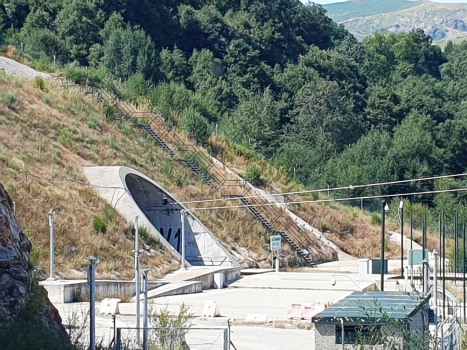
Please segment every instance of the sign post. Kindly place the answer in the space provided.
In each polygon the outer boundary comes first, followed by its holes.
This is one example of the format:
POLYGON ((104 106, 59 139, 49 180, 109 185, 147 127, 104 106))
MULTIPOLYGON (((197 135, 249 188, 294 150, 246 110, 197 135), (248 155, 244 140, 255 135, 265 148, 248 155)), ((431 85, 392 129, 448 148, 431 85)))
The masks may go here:
POLYGON ((274 250, 276 250, 276 264, 275 269, 276 267, 276 272, 279 272, 279 251, 280 251, 282 247, 281 236, 279 235, 275 235, 270 237, 270 241, 271 247, 272 257, 274 257, 274 250))

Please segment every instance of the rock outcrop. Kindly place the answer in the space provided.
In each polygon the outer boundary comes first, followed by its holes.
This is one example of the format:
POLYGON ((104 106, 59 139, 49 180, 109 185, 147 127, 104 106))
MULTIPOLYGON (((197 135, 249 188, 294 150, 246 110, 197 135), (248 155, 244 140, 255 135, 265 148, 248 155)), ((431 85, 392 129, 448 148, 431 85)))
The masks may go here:
POLYGON ((12 201, 2 184, 0 184, 0 327, 6 327, 25 315, 49 329, 60 338, 67 339, 66 331, 62 325, 60 315, 48 299, 46 291, 35 281, 29 261, 32 245, 22 229, 14 214, 12 201))

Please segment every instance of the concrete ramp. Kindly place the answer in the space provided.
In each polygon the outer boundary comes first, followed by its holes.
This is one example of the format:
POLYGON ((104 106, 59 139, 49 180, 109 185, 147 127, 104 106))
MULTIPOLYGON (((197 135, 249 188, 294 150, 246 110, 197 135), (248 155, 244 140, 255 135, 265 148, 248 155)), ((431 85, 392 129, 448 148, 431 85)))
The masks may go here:
MULTIPOLYGON (((167 296, 176 295, 186 294, 199 293, 203 291, 203 283, 199 281, 183 281, 179 282, 171 282, 165 285, 148 291, 148 299, 167 296)), ((144 294, 141 294, 139 299, 144 300, 144 294)), ((131 302, 135 302, 136 297, 131 298, 131 302)))
POLYGON ((239 263, 228 251, 209 229, 171 194, 154 181, 143 174, 131 168, 118 166, 109 166, 105 167, 88 167, 82 168, 89 182, 104 199, 111 205, 129 222, 133 222, 136 215, 138 215, 140 227, 144 227, 168 249, 176 259, 181 259, 181 209, 187 210, 185 228, 185 239, 186 259, 190 266, 197 265, 216 265, 224 267, 240 267, 239 263))

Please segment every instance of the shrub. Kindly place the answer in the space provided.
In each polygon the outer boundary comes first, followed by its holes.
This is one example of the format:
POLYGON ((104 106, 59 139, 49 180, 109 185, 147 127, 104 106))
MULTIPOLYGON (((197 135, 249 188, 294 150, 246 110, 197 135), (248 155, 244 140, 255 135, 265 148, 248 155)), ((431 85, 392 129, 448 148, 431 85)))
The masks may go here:
POLYGON ((260 167, 255 164, 251 164, 247 166, 245 177, 247 181, 248 181, 254 185, 260 185, 261 183, 261 179, 262 171, 260 167))
POLYGON ((106 222, 113 222, 115 219, 117 215, 117 211, 111 206, 112 205, 106 204, 104 208, 104 215, 106 222))
POLYGON ((101 218, 96 216, 93 221, 93 226, 96 233, 106 233, 107 231, 107 225, 105 221, 101 218))
POLYGON ((320 231, 323 232, 327 230, 327 225, 325 220, 323 219, 321 219, 319 225, 320 231))
POLYGON ((138 230, 139 236, 145 240, 148 240, 150 236, 149 233, 148 229, 144 227, 139 227, 138 230))
POLYGON ((10 193, 15 193, 16 191, 16 184, 14 180, 10 179, 11 180, 8 180, 5 186, 5 189, 10 193))
POLYGON ((116 119, 115 111, 112 105, 111 105, 107 102, 105 102, 102 107, 102 113, 107 121, 115 121, 116 119))
POLYGON ((184 112, 182 116, 181 123, 182 128, 189 136, 193 140, 197 143, 203 145, 207 144, 210 134, 209 126, 205 118, 198 112, 191 108, 190 108, 184 112))
POLYGON ((13 109, 16 101, 16 99, 13 93, 9 90, 2 90, 0 93, 0 102, 8 108, 13 109))
POLYGON ((43 91, 45 88, 45 82, 43 78, 37 75, 34 81, 33 87, 35 88, 43 91))
POLYGON ((373 213, 372 216, 372 224, 375 225, 381 225, 381 216, 377 213, 373 213))

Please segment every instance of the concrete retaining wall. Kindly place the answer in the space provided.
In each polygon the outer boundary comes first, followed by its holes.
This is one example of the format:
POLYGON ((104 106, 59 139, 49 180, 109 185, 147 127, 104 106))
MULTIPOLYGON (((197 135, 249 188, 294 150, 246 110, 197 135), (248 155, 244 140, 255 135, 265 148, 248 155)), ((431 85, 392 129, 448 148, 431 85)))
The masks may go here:
MULTIPOLYGON (((136 215, 139 215, 139 225, 146 228, 150 233, 160 240, 165 247, 170 250, 175 258, 180 260, 181 244, 181 218, 180 211, 187 208, 178 202, 175 197, 155 182, 141 173, 131 168, 119 166, 115 167, 90 167, 84 168, 84 172, 89 182, 105 200, 115 208, 128 222, 133 222, 136 215)), ((186 259, 192 265, 240 266, 238 262, 228 251, 209 229, 201 223, 198 218, 188 211, 186 216, 185 235, 186 259)))
MULTIPOLYGON (((39 283, 48 291, 48 295, 51 302, 56 303, 62 303, 75 302, 81 300, 86 300, 89 296, 89 286, 86 280, 70 280, 66 281, 44 281, 39 283)), ((102 299, 108 297, 125 298, 129 298, 135 295, 136 290, 135 281, 98 280, 96 283, 96 299, 102 299)), ((168 284, 168 282, 150 281, 148 284, 150 289, 154 289, 161 286, 168 284)))

